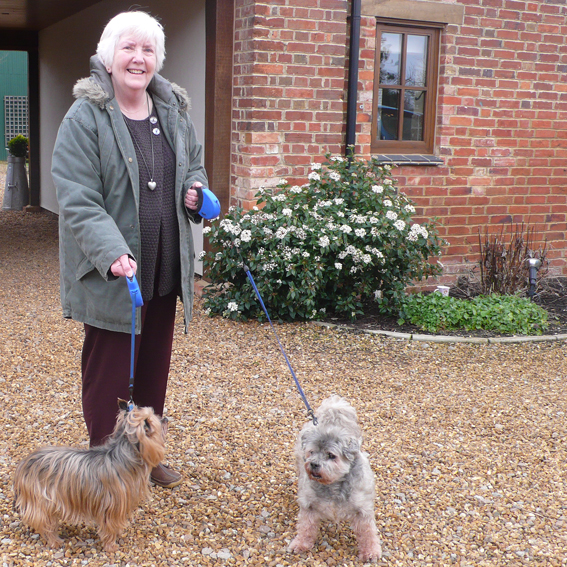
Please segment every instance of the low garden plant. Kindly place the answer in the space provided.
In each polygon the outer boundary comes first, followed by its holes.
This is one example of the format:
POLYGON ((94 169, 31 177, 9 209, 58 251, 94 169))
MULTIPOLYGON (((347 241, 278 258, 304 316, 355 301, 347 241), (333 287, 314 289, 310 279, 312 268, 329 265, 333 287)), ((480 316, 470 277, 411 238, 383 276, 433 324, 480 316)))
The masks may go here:
POLYGON ((375 299, 383 313, 397 313, 397 307, 404 297, 407 286, 442 272, 436 260, 444 243, 438 236, 435 222, 418 223, 411 220, 416 211, 410 199, 398 190, 388 167, 373 159, 365 161, 328 155, 325 164, 313 164, 306 185, 292 186, 284 180, 274 189, 263 189, 256 194, 257 207, 249 211, 233 206, 223 219, 204 229, 213 250, 202 255, 210 286, 204 289, 205 307, 211 314, 221 314, 232 319, 265 318, 243 267, 248 266, 272 319, 291 320, 324 319, 332 313, 353 319, 362 314, 364 302, 375 299))
POLYGON ((426 331, 433 332, 462 329, 469 330, 477 330, 482 329, 502 334, 523 335, 541 335, 548 327, 548 314, 544 309, 525 298, 514 295, 480 295, 469 300, 460 299, 435 293, 425 295, 420 293, 408 296, 400 303, 399 324, 411 323, 426 331))

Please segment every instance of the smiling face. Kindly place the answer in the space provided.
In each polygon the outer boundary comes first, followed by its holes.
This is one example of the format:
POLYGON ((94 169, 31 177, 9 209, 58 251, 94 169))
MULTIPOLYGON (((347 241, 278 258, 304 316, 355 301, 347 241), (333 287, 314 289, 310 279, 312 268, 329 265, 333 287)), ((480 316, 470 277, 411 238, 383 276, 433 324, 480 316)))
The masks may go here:
POLYGON ((155 44, 148 40, 141 40, 131 35, 123 35, 119 40, 116 46, 112 66, 110 71, 115 93, 119 97, 128 98, 145 91, 155 72, 156 66, 156 53, 155 44))

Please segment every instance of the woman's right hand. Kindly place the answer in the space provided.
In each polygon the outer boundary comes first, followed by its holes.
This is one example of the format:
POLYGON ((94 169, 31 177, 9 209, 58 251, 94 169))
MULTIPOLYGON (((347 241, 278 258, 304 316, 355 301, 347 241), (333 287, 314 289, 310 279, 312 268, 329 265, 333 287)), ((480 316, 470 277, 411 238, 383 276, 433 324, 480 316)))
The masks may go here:
POLYGON ((118 277, 125 276, 130 278, 136 273, 137 269, 137 263, 126 254, 121 256, 116 260, 112 263, 110 269, 113 275, 118 277))

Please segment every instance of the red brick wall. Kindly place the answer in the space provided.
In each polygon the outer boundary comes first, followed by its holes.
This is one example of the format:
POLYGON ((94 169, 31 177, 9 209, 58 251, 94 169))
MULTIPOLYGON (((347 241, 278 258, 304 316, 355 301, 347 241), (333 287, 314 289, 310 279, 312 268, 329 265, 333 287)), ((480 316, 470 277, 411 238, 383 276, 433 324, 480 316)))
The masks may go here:
POLYGON ((283 177, 291 182, 304 183, 311 163, 316 159, 320 162, 325 152, 342 153, 344 143, 346 96, 347 13, 348 3, 344 0, 270 0, 263 2, 236 0, 235 25, 235 54, 233 86, 232 185, 232 203, 249 207, 254 204, 254 195, 261 186, 275 186, 283 177))
MULTIPOLYGON (((567 202, 567 7, 558 2, 501 0, 462 0, 466 10, 463 25, 449 25, 442 34, 436 152, 446 162, 440 167, 406 166, 393 169, 400 188, 416 202, 419 218, 439 217, 442 234, 449 243, 441 260, 446 267, 445 281, 452 281, 465 267, 465 260, 478 261, 478 230, 500 231, 503 223, 524 223, 535 226, 539 236, 548 238, 554 274, 567 275, 565 231, 567 202)), ((276 184, 282 177, 294 182, 305 182, 310 163, 327 152, 344 153, 349 2, 334 0, 284 0, 266 3, 237 0, 235 53, 232 187, 233 203, 251 206, 257 188, 276 184)), ((363 17, 360 49, 357 154, 369 157, 375 42, 375 22, 373 17, 363 17)))

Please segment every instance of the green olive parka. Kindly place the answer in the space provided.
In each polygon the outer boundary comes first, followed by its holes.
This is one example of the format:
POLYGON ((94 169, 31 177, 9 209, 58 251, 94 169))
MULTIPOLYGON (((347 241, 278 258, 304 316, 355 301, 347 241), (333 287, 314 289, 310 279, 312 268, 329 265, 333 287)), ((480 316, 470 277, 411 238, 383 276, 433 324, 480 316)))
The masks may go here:
MULTIPOLYGON (((138 263, 138 278, 145 266, 140 265, 139 176, 135 148, 114 94, 111 79, 96 55, 91 60, 91 76, 77 81, 73 93, 76 100, 64 118, 58 132, 53 154, 52 170, 59 206, 59 234, 61 299, 64 316, 100 328, 122 332, 131 332, 132 306, 130 295, 125 280, 111 275, 110 265, 125 253, 138 263)), ((201 222, 201 217, 184 206, 185 193, 197 180, 207 186, 207 177, 201 162, 202 148, 196 137, 195 129, 187 112, 189 101, 185 90, 155 73, 148 87, 165 136, 176 156, 175 189, 176 208, 179 227, 181 272, 181 292, 186 324, 190 321, 192 315, 194 288, 194 263, 195 255, 191 224, 201 222)), ((137 316, 137 333, 141 331, 137 316)))

